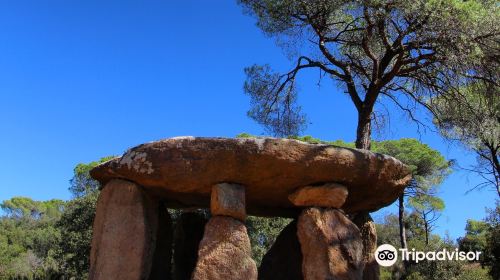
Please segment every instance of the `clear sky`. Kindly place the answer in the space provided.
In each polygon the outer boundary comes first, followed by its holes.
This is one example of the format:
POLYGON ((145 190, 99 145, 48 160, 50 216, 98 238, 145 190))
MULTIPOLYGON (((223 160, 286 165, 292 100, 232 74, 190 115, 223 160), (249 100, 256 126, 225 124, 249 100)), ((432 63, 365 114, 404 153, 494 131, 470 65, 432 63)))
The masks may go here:
MULTIPOLYGON (((253 19, 245 15, 234 0, 212 1, 70 1, 62 0, 32 1, 17 0, 0 2, 0 201, 16 196, 28 196, 39 201, 54 198, 69 199, 71 194, 67 190, 74 166, 79 163, 92 161, 108 155, 119 155, 128 148, 144 142, 181 135, 233 137, 242 131, 258 135, 264 134, 263 129, 246 116, 250 101, 242 90, 244 66, 268 63, 278 70, 287 70, 291 63, 273 39, 267 37, 256 27, 253 19)), ((311 71, 301 75, 299 100, 311 123, 304 134, 328 140, 354 141, 356 113, 348 98, 326 78, 318 87, 318 72, 311 71)), ((457 171, 442 184, 441 193, 447 208, 438 223, 437 233, 449 232, 453 239, 463 234, 466 218, 481 219, 485 214, 484 207, 493 207, 496 196, 495 192, 484 190, 464 193, 479 181, 463 171, 457 171)), ((417 138, 465 166, 474 162, 474 156, 459 147, 449 145, 430 129, 418 133, 416 126, 403 115, 392 111, 394 107, 382 100, 391 112, 390 122, 376 139, 417 138)), ((394 207, 387 207, 376 213, 375 217, 394 211, 394 207)))

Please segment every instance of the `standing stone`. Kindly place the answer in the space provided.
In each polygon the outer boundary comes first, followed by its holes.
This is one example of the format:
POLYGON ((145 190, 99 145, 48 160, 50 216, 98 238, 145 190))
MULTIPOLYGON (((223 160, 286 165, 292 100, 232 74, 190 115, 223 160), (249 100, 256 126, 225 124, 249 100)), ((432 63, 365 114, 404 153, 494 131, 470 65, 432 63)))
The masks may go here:
POLYGON ((250 242, 245 225, 240 221, 231 217, 219 216, 215 216, 210 219, 205 228, 205 233, 200 245, 198 260, 193 276, 192 280, 238 280, 242 279, 249 280, 257 280, 257 270, 256 265, 251 256, 251 247, 250 242))
POLYGON ((298 221, 298 237, 300 242, 303 258, 302 269, 305 280, 321 280, 330 279, 335 280, 339 279, 352 280, 362 279, 362 275, 364 266, 362 252, 363 246, 359 230, 341 211, 333 209, 309 208, 302 212, 298 221))
POLYGON ((380 269, 378 264, 375 259, 375 253, 377 246, 377 239, 376 226, 369 213, 363 212, 359 213, 354 217, 353 222, 357 225, 360 230, 363 242, 363 260, 365 264, 363 275, 363 280, 378 280, 380 277, 380 269))
POLYGON ((221 183, 213 186, 211 193, 211 200, 210 205, 211 214, 215 216, 217 215, 228 216, 235 218, 241 221, 245 221, 246 217, 245 200, 245 187, 237 184, 221 183))
POLYGON ((115 179, 108 182, 101 192, 99 198, 93 228, 93 237, 91 247, 89 280, 96 280, 121 279, 126 280, 148 279, 152 263, 157 234, 158 212, 158 202, 150 198, 141 187, 129 181, 115 179))
POLYGON ((258 280, 303 280, 302 269, 302 255, 300 245, 297 234, 297 222, 295 219, 283 229, 278 236, 272 246, 263 258, 258 271, 258 280))
POLYGON ((198 211, 194 212, 183 212, 177 220, 174 233, 174 280, 185 280, 190 279, 196 265, 198 254, 199 245, 203 237, 204 230, 207 220, 203 212, 198 211))
POLYGON ((172 221, 170 215, 167 210, 164 204, 160 204, 158 214, 159 214, 158 223, 158 228, 157 233, 156 244, 151 271, 148 280, 172 280, 171 270, 173 233, 172 230, 172 221))

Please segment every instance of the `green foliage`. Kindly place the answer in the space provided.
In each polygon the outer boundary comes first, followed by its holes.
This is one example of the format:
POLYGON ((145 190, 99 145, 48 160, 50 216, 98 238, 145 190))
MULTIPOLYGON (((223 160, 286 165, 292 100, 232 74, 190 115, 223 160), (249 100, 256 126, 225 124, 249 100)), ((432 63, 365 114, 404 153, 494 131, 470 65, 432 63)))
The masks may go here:
POLYGON ((490 266, 490 274, 493 279, 500 279, 500 201, 497 201, 495 209, 488 209, 489 214, 485 220, 488 223, 489 227, 488 233, 486 239, 486 248, 484 252, 484 259, 483 264, 490 266))
POLYGON ((34 201, 30 198, 24 197, 13 197, 12 199, 4 201, 0 204, 0 207, 9 217, 17 219, 33 219, 37 220, 44 219, 58 219, 63 209, 65 203, 61 200, 54 199, 47 201, 34 201))
POLYGON ((24 197, 15 197, 0 204, 7 215, 0 217, 0 279, 42 279, 47 275, 51 275, 57 272, 58 268, 54 259, 54 252, 58 249, 54 245, 58 243, 61 238, 61 234, 55 224, 61 215, 65 204, 61 200, 37 201, 24 197))
POLYGON ((253 216, 249 216, 246 221, 247 228, 252 248, 252 257, 256 262, 258 266, 259 266, 265 253, 267 252, 274 242, 276 238, 285 226, 291 222, 291 219, 275 217, 271 218, 259 217, 253 216))
POLYGON ((372 150, 376 152, 392 156, 398 159, 407 165, 410 169, 412 173, 413 179, 412 185, 417 186, 421 189, 427 190, 431 187, 441 184, 444 179, 451 172, 450 167, 450 163, 443 157, 439 151, 435 150, 415 139, 407 138, 396 140, 390 140, 372 143, 372 150))
POLYGON ((459 248, 463 251, 479 251, 484 252, 487 246, 487 239, 489 227, 488 223, 481 221, 471 220, 467 220, 466 228, 466 232, 465 236, 458 239, 459 248))
POLYGON ((84 196, 76 198, 68 203, 66 209, 61 218, 56 224, 61 233, 62 237, 58 245, 57 257, 61 265, 61 270, 66 276, 76 277, 76 279, 87 279, 86 275, 90 267, 89 263, 90 251, 90 247, 92 235, 92 226, 95 214, 96 205, 98 196, 98 192, 92 192, 84 196))
MULTIPOLYGON (((491 278, 488 274, 489 269, 480 267, 478 263, 469 263, 466 261, 422 261, 418 263, 410 263, 406 271, 400 260, 396 264, 389 268, 383 268, 381 271, 381 279, 420 279, 431 280, 454 279, 460 280, 477 279, 498 279, 496 278, 491 278)), ((450 251, 454 251, 457 245, 447 238, 443 238, 437 235, 431 235, 427 245, 425 241, 425 232, 422 225, 423 222, 419 215, 414 214, 409 216, 407 220, 408 248, 414 248, 419 251, 438 251, 445 248, 450 251)), ((396 215, 388 214, 380 224, 376 224, 379 244, 387 243, 392 244, 397 248, 400 246, 398 240, 399 236, 398 219, 396 215)))
POLYGON ((114 158, 114 156, 107 156, 109 157, 104 157, 97 161, 91 162, 86 164, 82 163, 78 164, 74 169, 74 176, 70 181, 70 185, 69 189, 72 194, 76 197, 80 197, 92 192, 99 190, 99 183, 91 178, 89 174, 90 170, 100 164, 114 158))
MULTIPOLYGON (((468 86, 459 88, 460 93, 453 96, 442 96, 431 100, 430 104, 435 112, 435 123, 444 137, 452 141, 457 140, 467 148, 475 153, 477 157, 477 164, 471 169, 485 179, 481 186, 493 186, 500 197, 500 92, 498 84, 494 84, 486 82, 477 82, 468 86)), ((496 76, 490 78, 494 81, 498 81, 498 76, 500 72, 497 65, 495 70, 496 76)))
POLYGON ((494 279, 489 276, 488 269, 475 265, 476 266, 468 266, 470 267, 465 266, 465 270, 464 268, 462 272, 457 278, 457 280, 492 280, 494 279))
POLYGON ((298 103, 297 76, 308 69, 319 71, 320 77, 327 77, 342 88, 341 92, 347 93, 358 113, 357 147, 367 148, 371 132, 370 117, 380 96, 385 96, 413 117, 411 103, 405 102, 406 98, 420 105, 431 96, 451 94, 447 90, 471 81, 470 73, 477 72, 477 68, 489 60, 498 61, 499 7, 495 1, 472 0, 374 1, 319 0, 306 1, 295 0, 238 0, 245 12, 255 18, 258 27, 267 35, 275 38, 291 60, 291 68, 283 73, 273 71, 269 65, 253 65, 244 69, 247 77, 243 90, 250 96, 251 106, 248 115, 275 135, 282 136, 298 135, 305 125, 305 117, 298 103))
POLYGON ((99 184, 89 176, 89 171, 98 164, 112 158, 108 157, 88 164, 80 164, 75 167, 70 189, 76 197, 72 201, 66 202, 60 200, 36 201, 26 197, 15 197, 9 200, 3 201, 0 205, 5 214, 0 220, 0 279, 63 279, 67 278, 78 279, 86 279, 89 267, 90 244, 92 233, 92 226, 98 194, 99 184))
MULTIPOLYGON (((389 214, 384 217, 383 223, 376 223, 377 240, 379 244, 400 244, 399 235, 399 227, 398 216, 393 214, 389 214)), ((408 228, 407 231, 411 234, 413 228, 408 228)))

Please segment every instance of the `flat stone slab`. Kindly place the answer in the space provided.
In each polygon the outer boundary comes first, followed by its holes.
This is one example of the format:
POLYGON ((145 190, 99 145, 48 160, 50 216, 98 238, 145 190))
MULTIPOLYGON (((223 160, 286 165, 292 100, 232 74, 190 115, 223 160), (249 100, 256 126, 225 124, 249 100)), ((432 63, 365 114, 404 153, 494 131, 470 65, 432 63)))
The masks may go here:
POLYGON ((392 157, 367 151, 320 144, 312 144, 290 139, 262 138, 223 138, 177 137, 139 145, 130 149, 122 156, 104 163, 91 170, 91 176, 102 183, 106 183, 114 178, 121 178, 135 182, 167 201, 169 207, 198 207, 209 208, 212 185, 225 182, 245 185, 247 213, 252 215, 271 216, 296 216, 300 210, 289 201, 288 196, 301 187, 329 183, 338 183, 348 188, 348 197, 342 209, 349 213, 361 211, 373 211, 390 204, 400 195, 411 178, 410 172, 404 164, 392 157))

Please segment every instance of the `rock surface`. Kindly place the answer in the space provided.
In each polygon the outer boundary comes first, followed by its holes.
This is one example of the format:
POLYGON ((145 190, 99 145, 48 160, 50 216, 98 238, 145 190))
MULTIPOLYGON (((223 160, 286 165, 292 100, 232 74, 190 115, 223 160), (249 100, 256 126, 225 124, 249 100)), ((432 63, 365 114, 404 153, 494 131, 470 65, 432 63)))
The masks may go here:
POLYGON ((89 279, 96 280, 121 279, 125 280, 148 279, 150 272, 156 243, 158 219, 158 202, 152 199, 138 186, 131 182, 116 179, 109 182, 104 188, 100 194, 97 206, 97 210, 93 228, 92 251, 91 249, 89 279))
POLYGON ((258 280, 303 280, 302 269, 302 255, 300 245, 297 234, 297 222, 295 219, 283 229, 278 236, 272 246, 263 258, 258 271, 258 280))
POLYGON ((348 196, 348 189, 344 186, 339 184, 333 183, 329 183, 318 186, 308 186, 300 188, 293 193, 289 196, 289 200, 296 206, 306 207, 304 206, 314 207, 341 208, 345 202, 348 196))
POLYGON ((207 219, 202 211, 194 211, 190 212, 183 212, 177 220, 174 235, 174 271, 173 275, 174 280, 186 280, 191 279, 192 272, 193 272, 197 262, 199 245, 203 237, 204 229, 207 222, 207 219))
POLYGON ((302 212, 298 220, 298 230, 297 232, 301 248, 303 259, 302 267, 303 275, 305 280, 318 280, 333 279, 358 280, 362 279, 364 265, 362 253, 363 246, 359 230, 341 211, 333 209, 309 208, 302 212))
POLYGON ((242 279, 249 280, 257 280, 257 270, 255 262, 251 259, 251 251, 250 242, 245 225, 240 221, 230 217, 220 216, 215 216, 210 219, 205 228, 205 233, 200 245, 198 260, 192 279, 195 280, 238 280, 242 279))
POLYGON ((245 187, 237 184, 220 183, 222 184, 217 184, 212 187, 211 199, 210 204, 211 205, 210 210, 213 216, 219 215, 228 216, 235 218, 241 221, 245 221, 246 217, 245 194, 245 187))
POLYGON ((349 195, 343 207, 346 212, 370 211, 376 210, 393 202, 403 190, 410 179, 409 170, 399 161, 391 157, 362 150, 343 148, 328 145, 310 144, 296 140, 267 138, 249 138, 244 139, 180 137, 140 145, 127 151, 123 156, 99 165, 91 171, 91 175, 103 184, 114 178, 123 178, 137 183, 169 202, 169 207, 195 206, 205 208, 209 206, 211 189, 216 183, 229 182, 246 186, 247 213, 255 215, 270 216, 295 216, 298 211, 288 199, 288 195, 300 187, 329 182, 335 182, 347 186, 349 195))
POLYGON ((363 212, 355 215, 354 219, 352 220, 357 226, 360 230, 363 242, 363 259, 365 266, 363 274, 363 280, 380 280, 380 268, 375 258, 375 252, 377 248, 377 239, 376 226, 369 213, 363 212))

